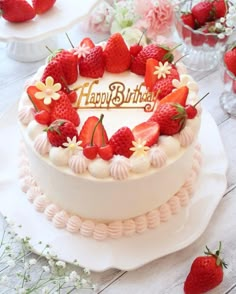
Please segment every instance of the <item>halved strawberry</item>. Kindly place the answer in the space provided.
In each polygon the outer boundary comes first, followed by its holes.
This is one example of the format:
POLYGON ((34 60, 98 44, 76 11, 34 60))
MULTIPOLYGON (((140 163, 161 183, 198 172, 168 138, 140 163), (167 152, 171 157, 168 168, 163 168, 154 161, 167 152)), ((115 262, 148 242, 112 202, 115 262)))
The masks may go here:
POLYGON ((93 140, 93 145, 95 145, 99 147, 107 144, 108 142, 108 137, 105 129, 103 125, 104 124, 99 123, 98 125, 99 118, 95 116, 92 116, 88 118, 87 119, 82 127, 82 128, 79 135, 79 140, 83 141, 82 142, 81 146, 84 147, 92 142, 90 141, 93 140), (98 126, 95 128, 96 124, 98 126))
POLYGON ((185 106, 186 104, 187 96, 188 98, 189 88, 187 86, 183 86, 175 90, 166 96, 162 99, 160 100, 159 105, 169 102, 172 102, 182 104, 180 105, 185 106))
POLYGON ((157 75, 154 74, 155 70, 155 68, 158 64, 158 62, 157 60, 153 58, 148 58, 150 59, 147 59, 146 63, 145 80, 145 85, 148 90, 149 91, 151 92, 155 83, 156 83, 157 79, 157 75))
POLYGON ((135 126, 132 130, 135 140, 136 141, 139 139, 143 140, 141 141, 146 141, 146 143, 145 145, 150 147, 154 144, 157 143, 160 133, 160 128, 158 123, 153 121, 149 121, 141 123, 139 125, 135 126))
POLYGON ((36 111, 44 110, 48 112, 50 112, 50 107, 49 105, 45 105, 43 101, 43 99, 37 99, 35 96, 36 93, 39 92, 39 91, 36 86, 30 85, 32 86, 29 86, 26 90, 27 93, 29 98, 31 101, 36 111))

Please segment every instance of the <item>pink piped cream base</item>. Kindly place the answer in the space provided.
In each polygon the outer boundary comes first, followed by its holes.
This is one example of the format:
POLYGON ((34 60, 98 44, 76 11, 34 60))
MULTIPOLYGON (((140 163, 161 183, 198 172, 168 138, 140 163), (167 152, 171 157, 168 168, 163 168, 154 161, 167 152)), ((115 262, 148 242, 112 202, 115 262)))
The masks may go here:
POLYGON ((154 229, 163 223, 167 222, 172 216, 177 214, 182 208, 188 205, 193 194, 196 183, 201 166, 201 154, 200 145, 196 145, 193 158, 193 163, 191 171, 187 179, 178 192, 174 195, 165 203, 154 209, 136 217, 123 220, 117 220, 105 223, 90 219, 84 219, 77 215, 73 215, 58 206, 50 201, 37 184, 31 173, 28 159, 23 147, 22 150, 21 148, 19 170, 19 177, 22 191, 25 193, 28 199, 33 205, 36 211, 43 213, 48 220, 58 229, 65 229, 71 233, 80 234, 85 237, 90 237, 96 240, 104 240, 107 238, 117 239, 121 237, 130 236, 143 233, 149 229, 154 229))

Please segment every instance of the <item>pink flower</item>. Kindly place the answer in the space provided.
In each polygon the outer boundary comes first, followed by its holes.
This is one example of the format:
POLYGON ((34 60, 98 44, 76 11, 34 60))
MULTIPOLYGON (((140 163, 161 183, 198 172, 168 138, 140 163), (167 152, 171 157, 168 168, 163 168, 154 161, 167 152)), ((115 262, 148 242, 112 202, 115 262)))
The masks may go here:
POLYGON ((138 21, 137 20, 136 27, 137 27, 141 30, 146 30, 146 36, 151 39, 155 39, 158 35, 166 35, 170 33, 172 27, 173 19, 173 7, 169 1, 167 0, 160 0, 156 1, 155 6, 153 3, 150 9, 144 9, 144 13, 138 21))
POLYGON ((104 1, 98 4, 92 12, 87 20, 84 24, 85 30, 90 32, 109 33, 110 31, 111 23, 113 19, 114 10, 112 6, 108 3, 104 1))

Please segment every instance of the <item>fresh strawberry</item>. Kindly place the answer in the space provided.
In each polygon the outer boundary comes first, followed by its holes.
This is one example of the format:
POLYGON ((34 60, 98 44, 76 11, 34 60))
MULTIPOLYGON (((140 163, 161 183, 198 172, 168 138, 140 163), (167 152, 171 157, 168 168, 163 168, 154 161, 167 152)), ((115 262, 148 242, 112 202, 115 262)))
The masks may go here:
POLYGON ((72 84, 77 80, 78 76, 78 68, 77 64, 78 64, 77 56, 75 55, 71 52, 66 50, 62 50, 56 55, 55 59, 60 63, 65 81, 67 85, 71 85, 72 84))
POLYGON ((77 112, 72 106, 67 94, 61 91, 59 91, 60 97, 58 100, 53 101, 51 108, 51 122, 58 119, 63 119, 71 121, 75 126, 78 126, 80 122, 80 120, 79 116, 77 112))
POLYGON ((177 133, 184 127, 186 120, 186 112, 185 108, 181 105, 177 103, 164 103, 166 104, 161 104, 153 114, 149 120, 150 121, 154 121, 158 123, 160 127, 160 134, 163 135, 173 135, 177 133))
POLYGON ((125 71, 129 69, 131 60, 130 52, 121 34, 119 33, 115 33, 108 39, 104 52, 105 61, 105 65, 106 71, 113 73, 120 73, 125 71))
POLYGON ((123 127, 119 129, 112 135, 112 136, 109 141, 109 144, 112 146, 114 154, 117 155, 122 155, 128 158, 132 155, 133 152, 129 149, 132 147, 133 147, 132 142, 135 140, 132 131, 127 127, 123 127))
POLYGON ((158 61, 156 59, 152 58, 148 58, 146 62, 145 79, 144 78, 146 88, 151 92, 157 80, 157 75, 154 74, 155 70, 155 68, 158 64, 158 61))
POLYGON ((40 124, 45 125, 49 125, 51 120, 51 117, 49 112, 45 110, 41 110, 37 112, 36 112, 34 116, 35 120, 40 124))
POLYGON ((67 94, 69 99, 72 104, 76 102, 77 98, 77 94, 75 90, 71 90, 71 92, 70 90, 68 94, 67 94))
POLYGON ((150 147, 154 144, 157 143, 160 133, 160 129, 159 124, 153 121, 148 121, 139 124, 132 129, 132 132, 136 141, 139 139, 141 139, 141 141, 146 141, 145 145, 149 147, 150 147))
POLYGON ((105 129, 103 125, 104 124, 99 123, 99 118, 95 116, 92 116, 87 118, 87 119, 83 125, 79 135, 79 139, 82 141, 81 146, 84 147, 87 145, 91 145, 91 139, 92 141, 92 145, 97 145, 95 146, 100 147, 107 144, 108 142, 108 137, 105 129), (96 124, 98 126, 95 128, 96 124))
POLYGON ((64 147, 63 144, 63 143, 67 142, 67 140, 68 136, 71 140, 74 136, 78 141, 78 134, 77 130, 75 126, 72 122, 66 120, 60 119, 58 119, 51 123, 49 127, 47 129, 47 135, 48 139, 52 146, 59 147, 64 147))
POLYGON ((214 17, 212 1, 204 0, 196 4, 192 7, 192 14, 195 20, 200 26, 204 25, 207 21, 209 21, 213 20, 214 17))
POLYGON ((89 38, 87 37, 81 40, 83 41, 80 42, 80 46, 85 46, 91 48, 95 47, 95 46, 94 42, 89 38))
POLYGON ((36 15, 36 14, 32 6, 25 0, 1 0, 0 3, 0 15, 6 20, 10 22, 24 22, 33 19, 36 15))
POLYGON ((163 104, 164 103, 171 102, 178 103, 183 106, 187 105, 186 104, 187 96, 188 98, 189 88, 187 86, 183 86, 175 90, 166 96, 161 100, 160 99, 159 105, 163 104))
POLYGON ((66 82, 65 77, 63 72, 62 67, 59 61, 55 59, 52 59, 47 65, 45 69, 41 78, 41 81, 45 83, 47 77, 51 76, 54 80, 54 83, 59 83, 62 85, 62 89, 63 91, 67 91, 68 88, 66 82))
POLYGON ((37 99, 35 96, 36 93, 39 92, 39 88, 38 90, 36 86, 30 85, 32 86, 27 87, 26 91, 28 95, 28 96, 32 103, 36 111, 37 112, 41 110, 46 110, 44 111, 50 112, 50 106, 45 104, 44 103, 43 99, 37 99))
POLYGON ((146 46, 140 51, 136 57, 132 59, 130 70, 135 73, 139 75, 145 75, 146 65, 146 63, 147 59, 152 58, 162 62, 167 61, 172 62, 174 58, 172 53, 172 49, 169 48, 163 45, 162 45, 151 44, 146 46))
POLYGON ((225 52, 223 57, 224 61, 225 64, 227 69, 235 76, 236 76, 236 46, 235 44, 225 52))
POLYGON ((189 104, 185 106, 185 108, 187 116, 188 119, 192 119, 195 118, 197 114, 197 110, 195 106, 191 105, 190 106, 189 104))
POLYGON ((51 9, 54 5, 56 1, 57 0, 32 0, 32 4, 35 10, 36 14, 42 14, 51 9))
POLYGON ((91 48, 89 53, 85 57, 81 57, 79 63, 79 67, 80 75, 85 77, 94 78, 99 78, 103 76, 105 68, 105 64, 102 47, 98 46, 91 48))
POLYGON ((228 9, 227 5, 227 1, 225 0, 214 0, 212 3, 214 15, 214 19, 218 19, 222 17, 225 17, 226 14, 228 9))
POLYGON ((211 252, 208 247, 206 247, 205 256, 200 256, 196 258, 193 262, 189 273, 184 284, 184 290, 185 294, 198 294, 207 292, 216 287, 223 281, 223 267, 227 268, 226 263, 220 258, 221 248, 221 243, 220 241, 219 249, 214 253, 211 252))
POLYGON ((160 100, 162 99, 170 93, 171 93, 174 88, 173 83, 172 85, 172 80, 175 79, 179 80, 179 75, 178 71, 174 68, 172 68, 170 74, 165 78, 161 78, 157 80, 153 87, 152 91, 157 93, 158 91, 158 99, 160 100))

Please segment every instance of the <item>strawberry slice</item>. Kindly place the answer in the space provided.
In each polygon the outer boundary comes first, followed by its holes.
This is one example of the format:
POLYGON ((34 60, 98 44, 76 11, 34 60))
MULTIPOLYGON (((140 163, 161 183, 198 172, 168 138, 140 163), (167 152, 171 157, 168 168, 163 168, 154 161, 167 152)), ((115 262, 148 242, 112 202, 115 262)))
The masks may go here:
POLYGON ((158 62, 157 60, 153 58, 148 58, 146 64, 145 81, 145 85, 148 90, 148 91, 152 91, 153 87, 155 84, 157 80, 157 76, 154 74, 155 70, 155 68, 158 64, 158 62))
POLYGON ((159 105, 169 102, 179 103, 180 105, 185 106, 186 104, 187 96, 188 98, 189 88, 187 86, 183 86, 179 88, 172 92, 166 96, 161 100, 160 101, 159 105))
POLYGON ((108 137, 106 131, 104 127, 101 123, 97 124, 99 120, 99 118, 95 116, 90 116, 85 122, 80 132, 79 136, 79 140, 83 141, 82 142, 81 146, 84 148, 85 146, 90 144, 92 140, 93 144, 99 147, 100 147, 107 144, 108 142, 108 137), (95 129, 96 124, 97 126, 95 129))
POLYGON ((150 147, 154 144, 157 143, 160 133, 160 129, 159 124, 153 121, 146 121, 148 122, 143 122, 133 128, 132 132, 136 141, 139 139, 141 139, 141 141, 146 141, 146 146, 150 147))
POLYGON ((92 40, 88 37, 85 38, 81 40, 83 41, 80 42, 80 46, 85 46, 91 48, 95 47, 95 45, 92 40))
POLYGON ((37 99, 35 96, 36 93, 39 92, 39 91, 36 86, 32 86, 34 85, 30 86, 29 86, 26 91, 27 91, 28 96, 32 103, 36 111, 45 110, 48 112, 50 112, 50 107, 49 105, 45 105, 43 101, 43 99, 37 99))

